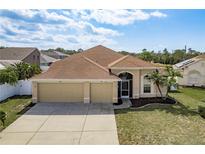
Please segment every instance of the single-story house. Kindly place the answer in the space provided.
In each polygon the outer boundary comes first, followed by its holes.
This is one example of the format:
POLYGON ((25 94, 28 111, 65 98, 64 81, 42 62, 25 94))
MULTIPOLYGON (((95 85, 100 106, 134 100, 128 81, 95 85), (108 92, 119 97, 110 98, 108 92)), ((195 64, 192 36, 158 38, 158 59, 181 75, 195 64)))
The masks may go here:
MULTIPOLYGON (((33 102, 81 102, 88 103, 92 102, 99 103, 101 102, 106 103, 113 103, 118 101, 118 98, 129 98, 152 97, 156 97, 160 95, 156 86, 151 82, 147 80, 147 74, 157 69, 163 71, 163 68, 157 67, 150 63, 129 55, 123 55, 110 49, 100 45, 95 47, 94 47, 77 54, 75 54, 65 59, 54 62, 47 71, 34 77, 32 80, 32 96, 33 102)), ((162 87, 163 96, 166 94, 166 87, 162 87)))
POLYGON ((52 57, 46 55, 42 53, 41 52, 40 61, 40 67, 42 71, 44 71, 48 70, 48 69, 52 63, 58 60, 59 59, 56 59, 52 57))
POLYGON ((63 52, 55 51, 48 51, 46 52, 41 52, 44 54, 50 57, 52 57, 56 59, 63 59, 68 57, 70 55, 66 54, 62 53, 63 52))
POLYGON ((10 47, 6 48, 0 49, 0 60, 15 60, 24 62, 29 64, 33 64, 40 65, 40 53, 38 49, 37 48, 21 47, 10 47))
POLYGON ((4 69, 12 65, 22 62, 21 60, 0 60, 0 69, 4 69))
POLYGON ((205 54, 203 54, 198 56, 181 62, 174 65, 173 67, 178 70, 180 71, 183 76, 183 78, 178 78, 178 81, 177 81, 179 85, 188 86, 205 86, 205 54))

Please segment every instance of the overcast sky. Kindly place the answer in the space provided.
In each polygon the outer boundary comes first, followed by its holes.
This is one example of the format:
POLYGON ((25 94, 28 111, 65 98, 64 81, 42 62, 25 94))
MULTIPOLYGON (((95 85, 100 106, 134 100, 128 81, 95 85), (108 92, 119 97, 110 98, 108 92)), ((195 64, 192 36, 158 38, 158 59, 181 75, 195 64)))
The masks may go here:
POLYGON ((190 47, 197 50, 205 51, 205 10, 0 10, 0 46, 23 46, 36 47, 40 49, 62 47, 66 49, 77 49, 81 48, 86 49, 101 44, 116 50, 125 50, 133 52, 139 51, 144 48, 151 50, 161 50, 167 47, 169 51, 178 48, 183 48, 186 44, 188 48, 190 47))

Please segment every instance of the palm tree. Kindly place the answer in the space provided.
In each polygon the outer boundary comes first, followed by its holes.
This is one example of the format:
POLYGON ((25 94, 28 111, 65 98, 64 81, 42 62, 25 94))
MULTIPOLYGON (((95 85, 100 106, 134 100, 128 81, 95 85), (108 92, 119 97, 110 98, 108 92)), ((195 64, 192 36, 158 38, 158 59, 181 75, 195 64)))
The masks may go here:
POLYGON ((176 81, 177 77, 183 78, 181 77, 183 77, 181 73, 173 68, 172 66, 166 66, 166 75, 164 75, 167 81, 167 94, 165 95, 168 95, 168 91, 169 91, 171 86, 176 85, 176 81))
POLYGON ((157 87, 159 91, 162 98, 163 98, 162 92, 160 87, 166 85, 166 77, 165 79, 164 75, 161 74, 157 68, 155 71, 154 71, 150 74, 148 74, 147 79, 153 82, 157 87))

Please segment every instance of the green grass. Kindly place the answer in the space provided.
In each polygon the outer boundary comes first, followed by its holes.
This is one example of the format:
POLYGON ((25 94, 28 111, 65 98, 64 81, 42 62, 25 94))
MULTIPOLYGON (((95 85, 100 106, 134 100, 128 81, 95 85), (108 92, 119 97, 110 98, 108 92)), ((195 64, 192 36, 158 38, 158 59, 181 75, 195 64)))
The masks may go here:
POLYGON ((180 87, 179 92, 183 93, 183 94, 191 97, 199 101, 205 101, 205 89, 194 87, 196 88, 189 87, 185 87, 187 88, 181 88, 180 87))
MULTIPOLYGON (((25 108, 31 104, 31 97, 29 96, 15 96, 1 102, 0 103, 0 110, 6 112, 7 115, 5 123, 5 127, 6 127, 12 123, 14 121, 20 116, 24 113, 25 108)), ((1 123, 0 126, 0 131, 4 128, 1 123)))
POLYGON ((115 110, 117 124, 118 134, 120 144, 205 144, 205 119, 199 116, 197 110, 199 104, 204 103, 200 100, 204 100, 205 94, 205 90, 198 88, 184 88, 175 93, 171 93, 169 94, 180 102, 174 105, 168 105, 152 104, 142 108, 135 109, 131 109, 115 110))

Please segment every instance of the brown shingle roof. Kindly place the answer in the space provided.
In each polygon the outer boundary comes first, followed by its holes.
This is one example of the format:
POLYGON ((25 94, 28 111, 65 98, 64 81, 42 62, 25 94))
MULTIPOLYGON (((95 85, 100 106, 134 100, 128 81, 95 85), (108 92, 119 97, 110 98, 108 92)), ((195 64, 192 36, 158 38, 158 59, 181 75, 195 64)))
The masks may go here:
POLYGON ((63 60, 58 61, 52 64, 48 71, 39 75, 33 78, 36 79, 117 79, 119 78, 115 76, 110 74, 110 73, 99 66, 95 64, 89 60, 81 54, 80 54, 76 56, 72 56, 63 60))
POLYGON ((124 67, 122 68, 127 67, 155 67, 155 65, 151 64, 153 63, 147 62, 136 57, 135 57, 128 55, 129 56, 124 56, 126 57, 122 58, 122 60, 115 62, 117 63, 112 63, 114 64, 110 66, 110 68, 115 67, 124 67))
POLYGON ((86 57, 87 57, 92 60, 96 62, 104 67, 106 67, 111 63, 116 60, 124 56, 124 55, 118 53, 113 50, 112 50, 101 45, 98 45, 98 46, 91 48, 81 53, 86 57))
POLYGON ((95 47, 94 47, 80 53, 76 54, 73 55, 64 59, 53 63, 47 72, 45 72, 33 78, 36 79, 119 79, 118 77, 110 73, 108 68, 110 67, 109 64, 114 66, 115 67, 154 67, 154 65, 137 58, 130 56, 125 56, 112 50, 100 45, 95 47))
POLYGON ((30 48, 24 47, 26 48, 18 47, 10 47, 8 48, 0 49, 0 60, 23 60, 25 58, 35 50, 38 48, 30 48))

